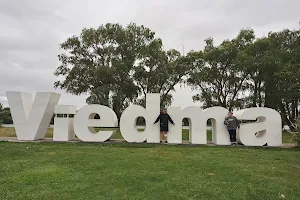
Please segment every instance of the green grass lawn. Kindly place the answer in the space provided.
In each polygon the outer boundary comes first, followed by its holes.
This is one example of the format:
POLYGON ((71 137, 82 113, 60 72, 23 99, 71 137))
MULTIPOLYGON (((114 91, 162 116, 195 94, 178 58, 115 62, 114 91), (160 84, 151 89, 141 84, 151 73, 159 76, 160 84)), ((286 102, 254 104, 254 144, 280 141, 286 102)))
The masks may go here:
MULTIPOLYGON (((8 128, 0 127, 0 137, 16 137, 15 129, 13 128, 8 128)), ((292 143, 291 138, 291 134, 284 131, 282 136, 283 138, 283 143, 292 143)), ((111 139, 121 139, 123 138, 121 134, 119 129, 117 129, 117 131, 112 135, 111 139)), ((53 128, 48 128, 45 138, 52 138, 53 136, 53 128)), ((187 130, 183 130, 182 135, 183 140, 188 140, 189 138, 189 131, 187 130)), ((208 130, 207 133, 207 140, 210 141, 212 140, 212 136, 211 131, 208 130)), ((98 129, 97 129, 95 130, 100 130, 98 129)))
POLYGON ((246 199, 253 200, 258 199, 269 200, 280 199, 282 194, 287 199, 299 200, 300 195, 300 148, 294 148, 285 149, 279 148, 260 148, 208 146, 136 144, 121 143, 117 144, 65 143, 22 143, 0 142, 0 199, 52 199, 153 199, 157 200, 162 199, 246 199))

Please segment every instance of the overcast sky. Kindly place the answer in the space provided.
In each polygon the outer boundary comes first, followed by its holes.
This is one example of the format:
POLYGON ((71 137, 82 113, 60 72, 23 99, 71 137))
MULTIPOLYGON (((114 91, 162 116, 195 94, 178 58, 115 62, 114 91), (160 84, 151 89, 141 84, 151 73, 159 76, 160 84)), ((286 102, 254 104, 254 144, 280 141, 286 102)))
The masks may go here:
MULTIPOLYGON (((57 78, 52 74, 59 65, 57 57, 59 53, 59 44, 66 40, 69 36, 79 35, 83 27, 97 27, 102 24, 109 23, 118 23, 125 25, 131 22, 146 26, 155 31, 157 36, 163 39, 165 49, 174 48, 182 52, 184 47, 185 53, 193 49, 198 50, 203 48, 205 38, 213 37, 217 44, 225 39, 235 37, 240 29, 250 27, 254 29, 257 36, 262 36, 270 31, 277 31, 287 28, 291 29, 299 28, 300 14, 300 0, 210 0, 113 0, 107 1, 99 0, 0 0, 0 102, 7 106, 6 91, 20 91, 32 93, 50 91, 54 91, 62 94, 59 104, 68 104, 82 107, 85 103, 86 96, 71 96, 62 91, 53 89, 53 84, 57 78)), ((190 88, 178 86, 174 98, 173 106, 185 106, 195 105, 192 100, 193 93, 190 88)))

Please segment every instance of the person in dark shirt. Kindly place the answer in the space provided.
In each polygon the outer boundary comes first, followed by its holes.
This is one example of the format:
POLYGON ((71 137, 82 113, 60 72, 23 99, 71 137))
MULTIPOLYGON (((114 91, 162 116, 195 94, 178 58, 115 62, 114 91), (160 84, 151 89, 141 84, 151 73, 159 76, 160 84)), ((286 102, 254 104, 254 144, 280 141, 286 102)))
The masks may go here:
POLYGON ((154 123, 155 125, 159 120, 160 122, 160 138, 162 143, 162 139, 164 135, 165 142, 167 143, 168 124, 169 120, 173 125, 175 125, 173 121, 169 115, 167 114, 167 110, 168 109, 164 108, 161 113, 158 117, 154 123))
POLYGON ((240 124, 238 120, 235 116, 234 117, 232 112, 228 112, 228 116, 225 118, 224 123, 226 126, 230 136, 230 140, 232 145, 235 145, 236 143, 236 131, 238 127, 239 129, 240 124))

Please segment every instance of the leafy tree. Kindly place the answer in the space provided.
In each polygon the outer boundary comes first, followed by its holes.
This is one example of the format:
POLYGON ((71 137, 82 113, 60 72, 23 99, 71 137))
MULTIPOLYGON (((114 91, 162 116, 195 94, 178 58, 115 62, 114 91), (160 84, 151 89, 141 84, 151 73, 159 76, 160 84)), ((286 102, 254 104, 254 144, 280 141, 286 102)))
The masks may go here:
POLYGON ((172 101, 172 96, 171 92, 175 91, 175 85, 183 82, 184 78, 190 70, 186 57, 181 56, 179 52, 173 49, 166 52, 161 50, 161 43, 154 43, 151 45, 157 45, 158 47, 150 48, 145 57, 141 61, 135 68, 133 78, 139 88, 140 94, 140 98, 136 101, 141 105, 145 106, 145 98, 147 93, 161 93, 161 106, 169 106, 172 101))
POLYGON ((72 94, 77 95, 85 93, 90 93, 86 103, 97 103, 111 107, 119 116, 126 107, 137 99, 139 92, 139 87, 135 84, 133 79, 134 69, 136 65, 139 61, 144 59, 145 55, 150 51, 155 51, 158 46, 153 44, 161 42, 159 38, 155 38, 155 33, 148 28, 131 23, 126 28, 118 24, 109 24, 103 25, 97 28, 83 29, 81 35, 68 38, 66 42, 62 43, 61 48, 65 51, 58 56, 62 64, 55 72, 55 76, 64 76, 65 80, 55 82, 55 87, 59 87, 72 94))
POLYGON ((259 38, 252 44, 247 47, 243 52, 245 60, 244 61, 248 67, 249 73, 248 86, 249 96, 244 97, 245 107, 254 107, 258 106, 260 107, 264 106, 265 100, 265 82, 267 74, 265 73, 268 68, 271 67, 269 61, 270 53, 268 52, 269 48, 270 42, 268 38, 259 38))
POLYGON ((101 104, 111 107, 116 113, 119 118, 122 111, 132 103, 136 103, 145 106, 145 97, 147 93, 161 93, 161 106, 171 105, 172 99, 172 94, 175 85, 182 82, 190 69, 186 57, 180 55, 178 51, 174 50, 164 51, 161 39, 155 37, 155 33, 148 28, 131 23, 126 28, 118 24, 109 24, 103 25, 95 29, 83 29, 79 37, 75 36, 68 38, 66 42, 62 43, 61 48, 65 51, 58 56, 62 64, 55 72, 55 76, 64 76, 65 80, 55 82, 55 87, 59 87, 70 93, 77 95, 88 92, 89 96, 85 101, 90 104, 101 104))
POLYGON ((214 46, 212 37, 206 40, 206 45, 203 51, 195 52, 191 52, 187 55, 193 60, 194 69, 190 75, 188 83, 200 93, 192 97, 196 101, 200 101, 204 102, 204 107, 217 106, 232 108, 241 108, 257 106, 263 106, 275 109, 281 112, 284 123, 291 125, 299 116, 300 84, 300 30, 285 30, 277 32, 270 32, 267 37, 259 38, 254 38, 254 32, 250 29, 245 29, 240 32, 238 36, 232 40, 225 40, 218 46, 214 46))
POLYGON ((3 120, 1 116, 1 112, 3 111, 3 105, 4 104, 0 103, 0 127, 3 122, 3 120))
POLYGON ((237 37, 232 40, 225 40, 218 46, 214 46, 212 38, 205 39, 206 45, 203 51, 193 52, 188 55, 194 58, 194 69, 188 80, 189 85, 194 89, 200 92, 192 98, 195 101, 200 101, 204 102, 204 107, 221 106, 231 109, 235 107, 241 107, 241 101, 240 99, 248 86, 246 81, 249 73, 249 70, 243 61, 245 58, 245 54, 240 53, 254 41, 254 32, 250 29, 241 30, 241 31, 237 37))
POLYGON ((250 86, 249 90, 251 95, 247 98, 252 100, 252 106, 264 106, 279 110, 283 118, 284 122, 290 125, 298 116, 298 110, 300 86, 299 77, 300 70, 299 65, 300 35, 298 30, 285 30, 278 32, 270 32, 267 37, 258 39, 243 52, 247 54, 249 60, 248 64, 250 67, 250 77, 249 82, 250 86))
POLYGON ((87 103, 93 103, 105 105, 111 107, 119 117, 124 109, 133 102, 145 106, 145 97, 147 93, 161 93, 161 106, 167 106, 171 104, 175 85, 186 82, 199 93, 193 97, 193 101, 203 101, 203 107, 222 106, 231 109, 258 106, 264 106, 276 109, 281 112, 284 123, 292 124, 299 115, 300 87, 300 30, 285 30, 277 32, 270 32, 267 37, 256 38, 252 29, 243 29, 233 40, 225 40, 219 45, 215 46, 212 38, 205 39, 206 44, 203 50, 189 52, 186 56, 182 56, 179 52, 173 49, 164 52, 161 39, 155 37, 155 33, 148 28, 132 23, 125 27, 118 24, 107 24, 94 29, 83 29, 80 35, 68 38, 61 46, 63 53, 58 56, 62 64, 55 71, 55 76, 64 76, 63 80, 55 82, 54 86, 64 89, 68 92, 76 95, 88 93, 87 103))
MULTIPOLYGON (((269 37, 271 42, 270 48, 273 55, 274 56, 273 63, 275 69, 271 74, 275 78, 271 81, 270 85, 275 86, 271 92, 269 88, 266 88, 266 99, 273 104, 269 107, 275 108, 279 108, 283 116, 289 123, 294 122, 298 116, 298 107, 300 96, 300 81, 299 77, 300 73, 300 58, 299 60, 300 52, 300 30, 284 30, 279 32, 273 33, 269 33, 269 37)), ((269 106, 267 103, 266 101, 266 106, 269 106)))
POLYGON ((12 124, 13 122, 10 110, 9 108, 2 108, 2 111, 0 111, 0 125, 1 123, 6 124, 12 124))

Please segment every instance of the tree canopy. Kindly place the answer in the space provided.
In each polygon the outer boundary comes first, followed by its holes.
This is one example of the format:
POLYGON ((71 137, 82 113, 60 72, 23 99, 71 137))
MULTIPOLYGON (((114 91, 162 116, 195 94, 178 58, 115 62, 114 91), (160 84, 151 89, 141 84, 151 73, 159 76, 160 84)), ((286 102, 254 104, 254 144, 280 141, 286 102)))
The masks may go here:
POLYGON ((212 37, 206 40, 206 45, 203 51, 193 52, 188 56, 194 57, 194 68, 189 77, 188 84, 199 93, 192 98, 196 101, 200 101, 204 103, 204 107, 217 106, 222 106, 231 109, 235 108, 239 109, 249 107, 263 106, 279 110, 285 123, 289 124, 295 121, 299 114, 299 103, 300 83, 299 79, 300 67, 300 34, 299 30, 285 30, 277 32, 270 32, 267 37, 256 38, 252 29, 243 29, 233 40, 224 40, 219 46, 214 46, 212 37))
POLYGON ((85 100, 90 104, 95 103, 111 107, 119 118, 122 111, 131 103, 135 103, 145 106, 145 97, 147 93, 161 93, 161 106, 169 106, 172 102, 176 84, 185 83, 198 93, 193 96, 193 100, 202 102, 204 108, 214 106, 222 106, 231 110, 250 107, 263 106, 278 110, 281 114, 284 122, 288 124, 295 121, 299 114, 300 86, 300 30, 288 30, 288 29, 276 32, 270 32, 267 36, 258 38, 251 28, 243 29, 232 39, 227 39, 216 45, 213 38, 206 39, 204 48, 190 51, 187 55, 182 55, 175 49, 164 50, 162 39, 156 37, 155 32, 146 27, 131 23, 125 27, 119 24, 112 24, 108 23, 97 28, 83 29, 80 35, 71 37, 61 44, 62 53, 58 57, 62 65, 55 70, 55 75, 64 77, 59 81, 55 82, 54 86, 76 95, 88 93, 89 97, 85 100))
POLYGON ((11 113, 9 108, 8 107, 4 107, 2 103, 0 103, 0 125, 3 124, 11 124, 13 123, 11 113))
POLYGON ((170 92, 174 91, 174 86, 181 81, 182 77, 186 74, 185 65, 182 65, 183 59, 179 52, 175 50, 164 51, 161 39, 156 37, 154 32, 143 26, 138 26, 132 23, 125 27, 118 24, 109 24, 111 23, 95 28, 83 29, 80 36, 72 36, 60 45, 63 52, 58 56, 61 64, 55 71, 55 76, 64 76, 65 80, 55 82, 54 86, 63 89, 72 94, 79 95, 79 94, 88 93, 87 104, 97 103, 111 107, 119 117, 121 113, 130 103, 137 102, 144 106, 145 94, 148 92, 156 92, 161 93, 162 99, 162 105, 170 105, 173 96, 170 92))

